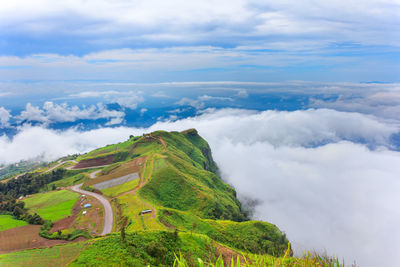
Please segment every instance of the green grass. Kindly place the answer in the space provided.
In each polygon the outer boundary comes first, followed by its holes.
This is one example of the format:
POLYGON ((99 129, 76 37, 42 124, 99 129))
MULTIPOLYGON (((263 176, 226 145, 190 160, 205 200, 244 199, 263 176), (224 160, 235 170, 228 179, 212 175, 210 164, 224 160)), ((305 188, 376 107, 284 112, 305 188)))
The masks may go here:
POLYGON ((86 175, 82 173, 78 173, 78 174, 68 177, 64 178, 60 180, 56 181, 53 182, 48 185, 48 188, 52 188, 53 183, 55 187, 66 187, 77 184, 81 183, 89 179, 88 175, 86 175))
POLYGON ((26 222, 21 220, 17 220, 12 217, 14 216, 8 215, 0 215, 0 231, 22 226, 29 224, 26 222))
POLYGON ((216 220, 202 219, 190 213, 171 209, 165 210, 160 209, 158 212, 159 220, 182 231, 204 234, 217 241, 234 248, 253 253, 266 254, 281 256, 286 250, 288 243, 286 236, 274 225, 266 222, 256 221, 236 222, 225 220, 216 220))
POLYGON ((64 218, 71 215, 71 210, 73 206, 78 199, 80 194, 66 190, 61 190, 59 191, 52 191, 45 193, 39 193, 32 196, 24 200, 26 209, 27 207, 30 213, 36 213, 40 215, 43 219, 47 220, 56 221, 64 218))
POLYGON ((79 243, 75 243, 63 245, 53 246, 55 247, 36 249, 26 250, 5 254, 0 255, 0 265, 3 266, 33 266, 65 266, 77 257, 81 251, 85 248, 87 244, 81 242, 79 243))
POLYGON ((241 207, 239 202, 235 196, 235 192, 218 177, 213 173, 198 166, 186 156, 186 161, 181 159, 185 156, 167 151, 168 158, 155 157, 153 174, 149 182, 139 191, 139 195, 143 198, 160 206, 186 211, 190 211, 204 218, 243 220, 244 216, 241 212, 241 207))
POLYGON ((103 194, 108 196, 113 197, 128 191, 132 190, 138 186, 140 179, 138 178, 128 182, 115 186, 101 190, 103 193, 103 194))
POLYGON ((119 234, 112 234, 104 238, 99 239, 90 246, 88 246, 70 266, 106 266, 172 266, 175 257, 174 254, 180 251, 193 262, 199 257, 206 257, 210 256, 215 257, 215 251, 212 246, 212 242, 207 236, 180 234, 175 235, 173 232, 159 231, 139 231, 126 234, 125 242, 122 241, 119 234))
POLYGON ((151 214, 147 214, 142 216, 137 215, 143 210, 148 209, 150 207, 143 203, 143 201, 139 198, 137 194, 133 195, 134 194, 128 194, 118 197, 119 202, 122 207, 122 212, 124 216, 126 216, 130 219, 130 223, 128 226, 128 230, 132 231, 135 230, 144 230, 146 229, 159 230, 167 228, 159 222, 156 218, 151 218, 151 214))

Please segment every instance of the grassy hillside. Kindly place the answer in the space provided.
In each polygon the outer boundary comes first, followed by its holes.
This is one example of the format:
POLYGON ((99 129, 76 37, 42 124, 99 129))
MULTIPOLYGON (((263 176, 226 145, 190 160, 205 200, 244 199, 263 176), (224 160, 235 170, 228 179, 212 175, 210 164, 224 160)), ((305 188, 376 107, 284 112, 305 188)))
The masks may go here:
POLYGON ((212 240, 206 236, 194 234, 176 234, 172 232, 162 231, 139 231, 126 234, 125 241, 117 234, 113 234, 96 242, 91 246, 87 247, 75 261, 69 266, 87 266, 89 262, 91 266, 172 266, 175 259, 174 253, 180 251, 193 263, 197 261, 197 258, 216 258, 216 251, 212 244, 212 240))
POLYGON ((228 246, 236 248, 243 251, 248 251, 254 253, 275 255, 277 256, 281 255, 287 248, 288 241, 285 235, 274 225, 264 222, 257 221, 235 222, 227 220, 209 220, 202 219, 190 213, 177 211, 177 210, 166 209, 164 210, 159 210, 159 220, 170 227, 180 231, 201 233, 206 235, 215 240, 228 246))
POLYGON ((155 138, 160 138, 166 143, 166 148, 161 153, 166 156, 157 158, 154 163, 154 169, 150 180, 139 192, 140 196, 160 206, 191 212, 203 218, 220 219, 228 219, 240 221, 245 219, 240 203, 236 198, 236 194, 234 190, 223 182, 216 174, 216 167, 211 155, 206 152, 210 151, 207 143, 195 132, 196 137, 193 136, 193 132, 180 133, 174 132, 169 133, 160 131, 152 134, 155 138), (190 135, 192 142, 186 137, 190 135))
POLYGON ((127 231, 131 233, 139 231, 172 231, 177 229, 182 235, 196 233, 230 247, 254 253, 267 253, 273 255, 282 255, 288 247, 288 241, 285 235, 274 225, 263 222, 248 221, 234 190, 218 177, 218 169, 212 157, 211 150, 207 142, 199 136, 196 130, 192 129, 182 132, 171 132, 159 131, 139 137, 132 137, 126 142, 108 146, 91 152, 78 158, 82 160, 105 157, 118 152, 127 152, 127 156, 103 169, 99 176, 92 180, 88 181, 88 185, 125 175, 130 171, 138 171, 140 175, 139 181, 131 182, 103 190, 103 194, 112 197, 118 211, 118 218, 128 218, 127 231), (140 215, 141 210, 152 209, 150 214, 140 215))

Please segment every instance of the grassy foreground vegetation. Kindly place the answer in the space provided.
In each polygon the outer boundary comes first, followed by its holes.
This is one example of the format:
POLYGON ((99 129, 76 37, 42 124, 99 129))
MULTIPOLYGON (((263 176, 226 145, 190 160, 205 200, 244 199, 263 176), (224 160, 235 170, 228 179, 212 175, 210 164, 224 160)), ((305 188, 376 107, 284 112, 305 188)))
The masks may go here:
POLYGON ((194 262, 198 257, 205 258, 211 256, 216 259, 215 250, 212 245, 212 240, 205 236, 194 234, 178 234, 173 232, 163 231, 138 231, 127 233, 124 240, 117 234, 112 234, 109 236, 101 239, 86 248, 75 261, 71 263, 71 266, 158 266, 170 266, 173 264, 175 257, 174 253, 180 251, 194 262))
POLYGON ((0 265, 3 266, 11 266, 9 267, 20 266, 65 266, 75 259, 79 254, 87 245, 87 243, 83 242, 69 244, 56 246, 55 247, 26 250, 16 252, 0 255, 0 265))

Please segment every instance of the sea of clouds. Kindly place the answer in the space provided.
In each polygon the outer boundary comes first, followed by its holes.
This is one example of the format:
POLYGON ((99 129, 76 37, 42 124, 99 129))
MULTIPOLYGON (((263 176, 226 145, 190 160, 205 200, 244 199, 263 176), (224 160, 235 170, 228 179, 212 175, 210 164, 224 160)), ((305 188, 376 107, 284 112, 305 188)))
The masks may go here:
POLYGON ((236 109, 209 110, 197 116, 176 121, 159 122, 148 128, 132 128, 126 127, 104 128, 88 131, 73 130, 57 131, 40 127, 22 126, 12 140, 5 136, 0 137, 0 163, 10 163, 39 156, 52 160, 64 155, 85 152, 104 145, 127 140, 129 136, 157 130, 177 131, 194 128, 209 142, 215 159, 219 166, 224 180, 234 186, 242 200, 256 199, 259 204, 254 209, 254 218, 273 222, 287 235, 298 255, 305 250, 314 250, 343 257, 348 265, 355 261, 358 266, 400 266, 400 259, 396 256, 400 248, 400 211, 397 206, 400 201, 400 152, 394 151, 391 137, 399 132, 399 125, 393 121, 388 121, 369 115, 352 112, 342 112, 329 109, 313 109, 293 111, 256 111, 236 109))

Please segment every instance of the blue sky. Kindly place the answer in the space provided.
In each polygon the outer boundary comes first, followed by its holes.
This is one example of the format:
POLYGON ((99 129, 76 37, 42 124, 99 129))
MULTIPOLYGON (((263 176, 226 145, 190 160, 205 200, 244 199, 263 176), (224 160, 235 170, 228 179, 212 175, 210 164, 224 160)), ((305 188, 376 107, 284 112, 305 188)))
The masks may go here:
POLYGON ((18 0, 5 2, 0 5, 0 76, 2 80, 92 80, 123 81, 147 83, 179 81, 288 81, 292 80, 361 82, 368 81, 399 82, 400 57, 400 6, 398 1, 306 1, 251 1, 245 0, 225 1, 126 1, 122 0, 56 1, 40 0, 36 2, 18 0))

